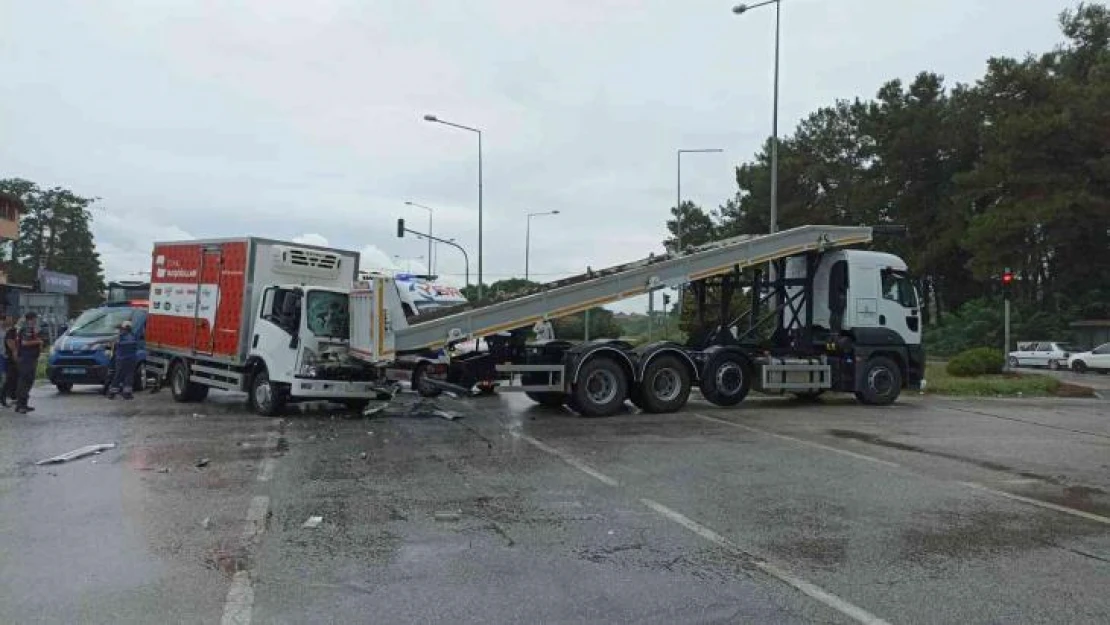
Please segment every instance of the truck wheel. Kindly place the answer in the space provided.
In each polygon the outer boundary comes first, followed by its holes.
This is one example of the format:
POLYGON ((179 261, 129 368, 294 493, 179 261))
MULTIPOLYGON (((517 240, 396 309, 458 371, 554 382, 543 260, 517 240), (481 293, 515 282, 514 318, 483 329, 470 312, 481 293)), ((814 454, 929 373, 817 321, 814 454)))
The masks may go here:
POLYGON ((888 405, 894 402, 900 394, 902 383, 902 374, 897 364, 889 358, 881 356, 876 356, 868 361, 863 372, 862 383, 862 390, 856 393, 857 399, 862 403, 869 405, 888 405))
POLYGON ((146 367, 144 362, 138 362, 136 365, 132 387, 133 385, 133 392, 140 392, 145 389, 146 377, 146 367))
POLYGON ((545 407, 559 408, 565 403, 567 398, 566 394, 557 392, 535 392, 529 391, 524 394, 531 400, 545 407))
POLYGON ((427 363, 420 363, 413 372, 412 379, 412 388, 422 397, 430 398, 438 396, 442 393, 441 389, 427 384, 427 371, 429 367, 427 363))
POLYGON ((576 410, 584 416, 609 416, 617 413, 628 395, 628 380, 623 368, 613 358, 597 357, 589 360, 582 366, 573 390, 573 399, 576 410))
POLYGON ((183 403, 192 401, 190 390, 191 383, 188 378, 188 367, 183 361, 177 360, 171 366, 169 376, 171 392, 173 398, 175 402, 183 403))
POLYGON ((686 404, 691 388, 690 374, 686 364, 673 355, 666 354, 653 359, 645 369, 638 391, 644 410, 651 413, 668 413, 678 411, 686 404))
POLYGON ((278 416, 284 410, 286 399, 284 392, 279 385, 271 382, 266 369, 262 368, 252 376, 249 395, 249 403, 252 411, 261 416, 278 416))
POLYGON ((721 352, 711 357, 704 371, 700 385, 700 390, 707 401, 719 406, 733 406, 741 402, 749 392, 751 384, 751 367, 748 361, 743 355, 733 352, 721 352))
POLYGON ((67 382, 60 382, 55 384, 56 387, 59 393, 64 394, 70 393, 73 387, 73 383, 67 382))

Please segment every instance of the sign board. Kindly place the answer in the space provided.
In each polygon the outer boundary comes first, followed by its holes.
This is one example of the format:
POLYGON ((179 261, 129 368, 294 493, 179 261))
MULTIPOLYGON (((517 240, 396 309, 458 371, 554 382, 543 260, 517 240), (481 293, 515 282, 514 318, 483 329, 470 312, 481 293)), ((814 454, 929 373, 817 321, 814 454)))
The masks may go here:
POLYGON ((51 293, 58 293, 68 295, 74 295, 78 293, 78 280, 77 276, 44 270, 39 270, 39 278, 40 288, 42 292, 51 293))

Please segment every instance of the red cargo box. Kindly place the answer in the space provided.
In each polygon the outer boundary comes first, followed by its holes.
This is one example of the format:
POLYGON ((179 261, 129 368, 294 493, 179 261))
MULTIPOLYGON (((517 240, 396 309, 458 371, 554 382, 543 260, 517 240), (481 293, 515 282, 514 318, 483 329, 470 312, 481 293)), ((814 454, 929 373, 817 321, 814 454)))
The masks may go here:
POLYGON ((146 326, 146 342, 149 349, 158 349, 191 355, 206 355, 239 363, 245 356, 245 343, 242 339, 250 333, 248 277, 253 239, 233 239, 228 240, 200 242, 156 243, 153 255, 149 317, 146 326))

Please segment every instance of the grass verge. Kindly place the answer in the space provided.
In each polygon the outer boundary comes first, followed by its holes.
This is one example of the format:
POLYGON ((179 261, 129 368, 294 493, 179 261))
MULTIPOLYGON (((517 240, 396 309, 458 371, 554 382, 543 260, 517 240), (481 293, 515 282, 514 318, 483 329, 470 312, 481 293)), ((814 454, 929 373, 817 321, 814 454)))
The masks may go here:
POLYGON ((1083 387, 1077 387, 1073 385, 1062 385, 1060 381, 1050 376, 1034 374, 1011 374, 989 375, 963 378, 951 376, 947 373, 943 364, 926 363, 926 392, 933 394, 959 396, 982 396, 987 397, 1004 396, 1042 397, 1064 395, 1072 397, 1081 396, 1088 396, 1092 394, 1088 389, 1086 395, 1078 394, 1083 387))

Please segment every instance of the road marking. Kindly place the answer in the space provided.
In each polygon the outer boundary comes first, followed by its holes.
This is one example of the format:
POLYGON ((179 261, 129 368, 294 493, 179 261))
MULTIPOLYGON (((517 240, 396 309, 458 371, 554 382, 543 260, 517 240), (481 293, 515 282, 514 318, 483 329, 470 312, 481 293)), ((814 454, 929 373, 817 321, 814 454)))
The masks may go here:
POLYGON ((264 530, 266 516, 269 510, 269 504, 270 500, 268 496, 254 496, 251 501, 246 516, 246 522, 241 537, 245 543, 252 540, 264 530))
POLYGON ((702 420, 718 423, 784 440, 865 461, 891 467, 901 467, 898 463, 893 462, 862 454, 843 449, 798 438, 755 427, 701 414, 692 413, 693 416, 702 420))
MULTIPOLYGON (((808 446, 895 468, 904 469, 916 475, 940 481, 951 481, 934 477, 896 463, 857 453, 749 426, 699 414, 692 414, 697 418, 729 425, 739 428, 808 446)), ((969 488, 1019 502, 1105 524, 1110 525, 1110 518, 1069 507, 992 488, 975 482, 963 481, 955 481, 955 483, 969 488)), ((1008 480, 1012 484, 1018 484, 1041 481, 1032 479, 1008 480)))
MULTIPOLYGON (((889 625, 887 622, 859 607, 746 551, 713 530, 666 506, 648 498, 639 498, 640 503, 663 517, 685 528, 704 539, 725 548, 744 559, 749 561, 762 572, 790 586, 834 610, 864 625, 889 625)), ((512 432, 514 436, 523 440, 543 451, 555 456, 584 473, 611 487, 619 487, 620 482, 600 472, 566 452, 548 445, 530 436, 517 432, 512 432)))
POLYGON ((1001 497, 1074 516, 1110 526, 1110 518, 1096 514, 1052 503, 999 490, 974 482, 957 482, 960 484, 973 489, 989 493, 1001 497))
POLYGON ((272 458, 266 458, 262 463, 257 480, 261 482, 267 482, 272 478, 275 467, 275 460, 272 458))
POLYGON ((620 485, 618 481, 599 472, 564 451, 551 447, 540 441, 528 435, 517 432, 513 432, 513 436, 520 438, 540 449, 559 458, 574 467, 607 485, 613 487, 617 487, 620 485))
POLYGON ((239 571, 234 574, 227 597, 223 614, 221 620, 221 625, 247 625, 251 623, 254 596, 249 571, 239 571))

